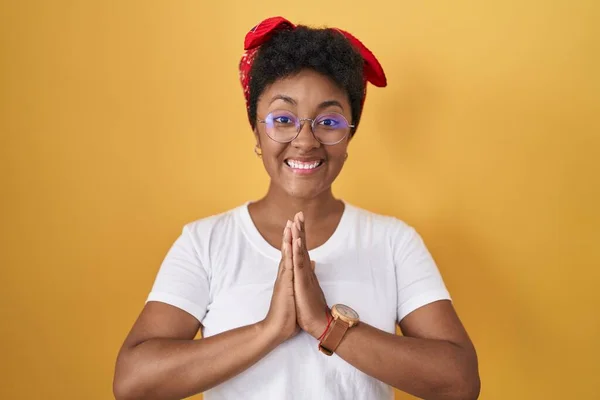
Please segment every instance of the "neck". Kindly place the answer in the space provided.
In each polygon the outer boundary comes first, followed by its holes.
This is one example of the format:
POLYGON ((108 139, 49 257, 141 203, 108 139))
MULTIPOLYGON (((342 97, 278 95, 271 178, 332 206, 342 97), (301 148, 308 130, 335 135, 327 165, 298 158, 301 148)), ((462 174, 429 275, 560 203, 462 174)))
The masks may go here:
POLYGON ((334 212, 340 210, 343 206, 342 202, 334 197, 332 192, 331 187, 317 196, 308 198, 303 198, 292 196, 271 184, 267 193, 263 198, 255 203, 255 207, 262 211, 268 211, 269 219, 278 225, 285 225, 286 220, 293 220, 295 214, 301 211, 303 212, 307 221, 323 221, 334 212))

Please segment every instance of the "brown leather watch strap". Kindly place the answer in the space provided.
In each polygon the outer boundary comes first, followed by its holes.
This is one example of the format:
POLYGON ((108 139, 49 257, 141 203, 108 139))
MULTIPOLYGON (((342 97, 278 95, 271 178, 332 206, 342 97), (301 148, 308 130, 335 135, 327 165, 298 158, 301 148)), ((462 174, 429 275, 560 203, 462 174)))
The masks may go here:
POLYGON ((349 324, 339 318, 333 321, 330 329, 320 343, 319 348, 322 352, 329 356, 333 354, 337 348, 344 336, 346 332, 349 328, 349 324))

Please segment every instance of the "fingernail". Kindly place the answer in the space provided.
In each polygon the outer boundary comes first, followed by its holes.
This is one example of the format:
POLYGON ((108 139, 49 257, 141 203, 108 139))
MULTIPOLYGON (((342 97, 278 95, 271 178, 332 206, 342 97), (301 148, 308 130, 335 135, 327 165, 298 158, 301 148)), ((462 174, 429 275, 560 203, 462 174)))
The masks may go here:
POLYGON ((298 238, 297 241, 298 248, 301 248, 302 243, 301 238, 298 238))
POLYGON ((293 223, 289 220, 288 221, 287 219, 286 228, 291 228, 292 224, 293 223))
POLYGON ((302 223, 304 223, 304 215, 302 211, 300 212, 299 213, 299 218, 302 223))
POLYGON ((296 224, 299 231, 302 231, 302 224, 299 222, 296 224))

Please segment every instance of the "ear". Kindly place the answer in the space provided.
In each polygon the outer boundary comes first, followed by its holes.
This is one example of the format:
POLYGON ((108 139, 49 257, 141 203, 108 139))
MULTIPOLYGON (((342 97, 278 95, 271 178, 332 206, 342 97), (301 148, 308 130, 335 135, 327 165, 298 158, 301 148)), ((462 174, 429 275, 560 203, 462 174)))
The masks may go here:
POLYGON ((260 136, 256 127, 255 127, 253 131, 255 138, 256 145, 259 147, 261 147, 261 145, 260 136))

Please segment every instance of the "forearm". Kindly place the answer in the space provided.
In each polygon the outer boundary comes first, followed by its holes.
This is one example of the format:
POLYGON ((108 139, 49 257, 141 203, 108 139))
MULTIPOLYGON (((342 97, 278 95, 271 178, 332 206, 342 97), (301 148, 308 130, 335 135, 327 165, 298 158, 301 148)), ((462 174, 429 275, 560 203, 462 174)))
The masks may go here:
POLYGON ((363 372, 407 393, 430 400, 476 399, 479 392, 479 379, 477 369, 477 362, 472 352, 448 341, 412 338, 399 336, 385 332, 362 322, 355 327, 349 329, 336 351, 339 356, 363 372))
POLYGON ((207 338, 195 340, 150 339, 122 353, 118 361, 115 378, 115 394, 118 399, 142 399, 146 400, 159 399, 181 399, 206 390, 242 372, 262 358, 277 346, 277 341, 267 337, 261 323, 235 329, 207 338))

